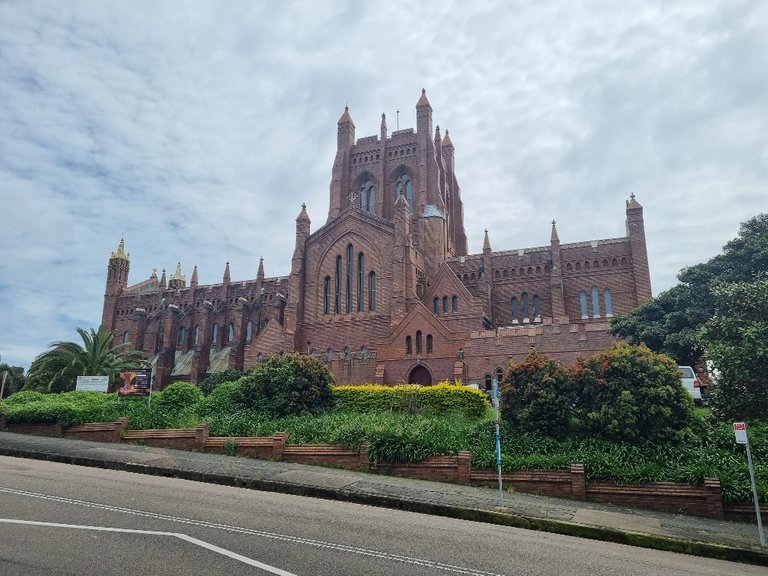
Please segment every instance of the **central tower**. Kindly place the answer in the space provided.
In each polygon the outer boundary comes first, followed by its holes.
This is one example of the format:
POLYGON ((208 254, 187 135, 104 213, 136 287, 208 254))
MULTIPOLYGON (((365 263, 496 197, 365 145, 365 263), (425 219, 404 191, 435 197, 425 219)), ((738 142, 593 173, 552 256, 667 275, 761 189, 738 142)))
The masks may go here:
POLYGON ((434 274, 446 258, 466 255, 467 245, 463 222, 463 207, 454 170, 454 148, 446 130, 445 137, 441 137, 439 125, 433 132, 432 108, 423 89, 416 106, 417 129, 410 128, 388 133, 386 118, 382 113, 380 135, 355 139, 355 125, 347 107, 337 123, 337 149, 332 174, 328 220, 329 224, 347 210, 362 210, 391 222, 395 221, 395 204, 402 195, 407 203, 410 234, 414 248, 424 260, 429 273, 434 274))

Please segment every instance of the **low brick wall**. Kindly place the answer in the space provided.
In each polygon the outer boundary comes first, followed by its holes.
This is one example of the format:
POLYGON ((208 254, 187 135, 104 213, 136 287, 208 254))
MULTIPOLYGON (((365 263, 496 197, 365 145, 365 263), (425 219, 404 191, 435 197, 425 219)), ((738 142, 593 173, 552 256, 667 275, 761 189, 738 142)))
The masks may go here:
POLYGON ((13 422, 6 422, 4 418, 0 423, 0 430, 22 434, 60 437, 63 433, 63 426, 59 423, 35 423, 13 422))
MULTIPOLYGON (((553 497, 570 498, 575 498, 574 493, 579 494, 579 481, 583 484, 583 475, 573 474, 571 470, 548 471, 542 470, 530 470, 508 473, 502 473, 502 481, 504 486, 521 492, 532 493, 553 497), (578 485, 574 491, 574 484, 578 485)), ((498 470, 471 470, 471 483, 475 485, 492 486, 498 486, 498 470)))
POLYGON ((234 455, 241 456, 248 456, 256 458, 281 460, 283 456, 286 434, 281 432, 271 437, 210 437, 205 441, 204 450, 208 452, 223 454, 228 452, 231 446, 234 455))
POLYGON ((695 486, 663 482, 651 483, 640 485, 620 485, 608 483, 596 482, 587 488, 587 501, 615 504, 618 505, 699 516, 720 518, 724 516, 719 482, 715 479, 709 479, 709 485, 695 486))
MULTIPOLYGON (((728 520, 744 522, 756 523, 756 513, 753 501, 747 503, 729 503, 723 505, 724 511, 724 517, 728 520)), ((768 524, 768 503, 760 503, 760 510, 762 521, 764 525, 768 524)))
POLYGON ((204 449, 206 440, 208 439, 209 426, 206 424, 202 424, 192 429, 159 429, 137 430, 125 431, 122 437, 124 441, 131 443, 139 443, 150 446, 184 449, 204 449))
POLYGON ((285 446, 282 458, 284 461, 305 464, 326 464, 346 468, 369 468, 370 464, 367 445, 363 445, 357 450, 353 450, 337 445, 296 445, 292 446, 285 446))
POLYGON ((64 428, 63 433, 64 437, 86 440, 119 443, 122 441, 123 433, 128 421, 128 418, 121 418, 114 422, 92 423, 85 424, 64 428))
POLYGON ((469 484, 471 476, 471 452, 463 451, 455 456, 434 456, 417 463, 405 464, 376 463, 372 468, 375 473, 436 481, 450 482, 464 484, 469 484))

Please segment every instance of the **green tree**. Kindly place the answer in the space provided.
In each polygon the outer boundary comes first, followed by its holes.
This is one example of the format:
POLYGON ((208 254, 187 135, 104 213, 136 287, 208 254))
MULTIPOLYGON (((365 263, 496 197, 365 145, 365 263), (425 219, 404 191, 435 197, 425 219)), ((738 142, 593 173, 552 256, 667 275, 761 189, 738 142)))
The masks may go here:
POLYGON ((0 386, 4 375, 7 371, 5 386, 3 393, 3 398, 7 397, 19 390, 21 390, 25 382, 24 367, 12 366, 6 363, 0 363, 0 386))
POLYGON ((121 371, 136 368, 143 364, 141 352, 129 349, 130 344, 124 343, 112 346, 113 334, 100 327, 97 331, 77 328, 83 344, 73 342, 59 341, 51 344, 51 349, 39 355, 33 360, 27 377, 32 385, 27 388, 55 391, 74 390, 77 376, 108 376, 111 382, 116 381, 121 371))
POLYGON ((714 292, 718 312, 701 329, 701 337, 707 349, 707 357, 713 362, 719 373, 717 384, 711 403, 713 414, 718 420, 739 419, 768 419, 768 278, 764 277, 755 281, 725 284, 715 287, 714 292))
POLYGON ((685 439, 693 422, 693 400, 682 384, 680 374, 675 361, 665 355, 653 353, 646 345, 633 346, 620 341, 609 350, 578 361, 572 370, 576 392, 575 413, 583 429, 590 434, 609 439, 638 443, 647 442, 677 442, 685 439))
POLYGON ((326 364, 317 358, 311 356, 294 353, 281 356, 271 356, 260 362, 238 382, 240 389, 238 403, 241 407, 263 413, 272 417, 280 417, 288 415, 317 412, 333 404, 332 386, 334 382, 333 377, 326 364))
POLYGON ((510 366, 501 388, 501 405, 502 417, 516 428, 536 431, 550 436, 559 437, 564 436, 568 430, 573 399, 571 381, 568 372, 559 363, 548 357, 539 355, 533 347, 523 361, 510 366))
POLYGON ((683 269, 678 275, 679 284, 657 296, 628 314, 614 318, 611 324, 611 333, 634 344, 644 343, 654 351, 664 353, 676 359, 680 364, 694 366, 700 363, 705 352, 699 337, 699 330, 715 313, 715 296, 713 292, 716 284, 751 281, 762 271, 768 270, 768 214, 759 214, 741 225, 738 236, 725 245, 722 253, 703 263, 683 269))

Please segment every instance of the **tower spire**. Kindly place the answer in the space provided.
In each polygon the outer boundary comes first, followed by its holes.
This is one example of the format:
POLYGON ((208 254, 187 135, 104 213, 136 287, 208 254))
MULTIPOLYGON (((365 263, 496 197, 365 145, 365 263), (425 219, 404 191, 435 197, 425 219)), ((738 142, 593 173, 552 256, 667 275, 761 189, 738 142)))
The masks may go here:
POLYGON ((556 227, 556 221, 552 220, 551 238, 551 242, 559 242, 559 238, 558 233, 556 227))

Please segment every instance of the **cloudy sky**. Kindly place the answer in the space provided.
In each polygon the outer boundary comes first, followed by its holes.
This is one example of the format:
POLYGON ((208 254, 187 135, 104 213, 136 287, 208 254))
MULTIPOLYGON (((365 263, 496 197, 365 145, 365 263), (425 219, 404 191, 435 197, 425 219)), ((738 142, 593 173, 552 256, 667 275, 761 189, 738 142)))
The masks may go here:
POLYGON ((415 105, 424 87, 434 110, 434 122, 452 134, 471 254, 482 250, 483 230, 487 227, 494 251, 546 245, 555 218, 562 243, 623 236, 625 199, 633 192, 644 208, 654 295, 674 285, 678 270, 716 255, 744 221, 768 208, 768 3, 749 1, 635 2, 343 0, 289 1, 201 1, 0 0, 0 354, 4 362, 26 366, 54 340, 78 340, 75 328, 99 326, 107 261, 123 236, 131 256, 131 284, 148 278, 154 268, 173 272, 178 260, 188 277, 197 263, 201 284, 219 282, 229 260, 234 281, 254 278, 262 255, 267 276, 288 274, 294 239, 294 219, 305 202, 315 230, 325 222, 338 118, 348 102, 359 137, 377 134, 382 112, 391 128, 415 126, 415 105))

